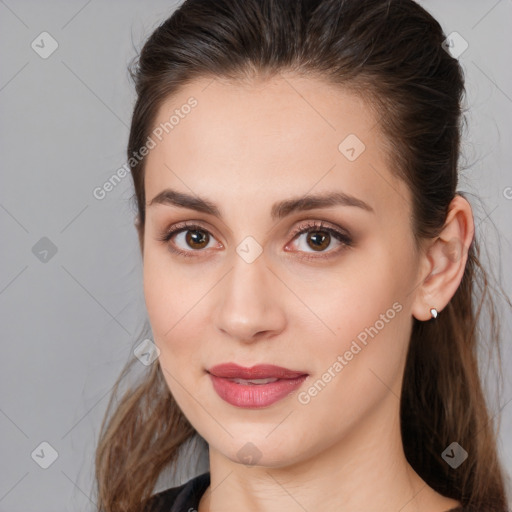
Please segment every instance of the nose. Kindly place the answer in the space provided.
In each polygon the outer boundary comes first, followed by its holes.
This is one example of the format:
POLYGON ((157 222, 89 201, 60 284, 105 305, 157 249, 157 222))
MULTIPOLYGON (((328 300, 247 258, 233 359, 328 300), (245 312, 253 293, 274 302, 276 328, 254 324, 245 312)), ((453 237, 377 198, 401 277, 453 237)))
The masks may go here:
POLYGON ((214 326, 226 336, 244 343, 251 343, 258 340, 272 338, 284 330, 286 323, 285 307, 283 300, 285 287, 275 275, 262 254, 250 264, 236 254, 234 258, 233 267, 219 284, 217 295, 219 299, 216 304, 213 318, 214 326))

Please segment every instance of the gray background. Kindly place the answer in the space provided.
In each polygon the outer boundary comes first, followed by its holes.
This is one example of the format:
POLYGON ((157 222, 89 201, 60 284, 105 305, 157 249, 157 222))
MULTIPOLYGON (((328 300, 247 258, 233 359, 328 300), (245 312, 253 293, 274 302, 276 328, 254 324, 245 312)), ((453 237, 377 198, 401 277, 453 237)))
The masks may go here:
MULTIPOLYGON (((123 365, 132 355, 145 317, 139 248, 133 223, 131 178, 127 177, 101 201, 91 193, 125 163, 125 149, 134 94, 125 68, 148 35, 173 9, 173 1, 43 1, 0 0, 0 35, 2 62, 0 70, 1 168, 0 209, 1 244, 0 291, 2 354, 0 361, 0 426, 1 432, 0 511, 93 510, 93 464, 96 439, 112 387, 123 365), (42 469, 30 456, 46 440, 59 454, 49 469, 42 469), (45 30, 59 43, 56 51, 44 60, 30 45, 45 30), (51 248, 43 262, 33 253, 51 248)), ((476 223, 496 275, 509 295, 512 289, 510 258, 511 250, 512 162, 512 71, 508 53, 511 47, 512 1, 437 1, 420 2, 439 20, 447 34, 457 30, 470 45, 460 57, 467 79, 469 128, 463 145, 465 169, 460 189, 479 195, 483 202, 472 201, 476 223)), ((500 401, 491 400, 493 414, 503 411, 499 449, 508 473, 512 474, 512 397, 510 332, 512 323, 509 312, 504 316, 503 359, 506 381, 500 401)), ((158 489, 185 481, 196 473, 190 469, 176 482, 163 474, 158 489)), ((45 52, 50 48, 50 39, 45 39, 45 52)))

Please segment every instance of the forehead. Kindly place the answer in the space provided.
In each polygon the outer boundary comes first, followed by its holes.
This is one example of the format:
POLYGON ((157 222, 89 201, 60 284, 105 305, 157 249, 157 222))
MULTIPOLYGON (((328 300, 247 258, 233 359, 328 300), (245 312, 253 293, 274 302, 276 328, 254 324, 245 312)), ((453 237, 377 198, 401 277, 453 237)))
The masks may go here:
POLYGON ((161 105, 153 127, 152 137, 156 144, 148 156, 146 164, 146 197, 148 202, 164 188, 170 187, 208 197, 215 197, 216 192, 222 194, 222 202, 230 193, 239 205, 254 204, 256 198, 267 198, 271 201, 308 193, 336 190, 363 197, 378 210, 380 205, 389 205, 399 194, 404 200, 409 196, 404 184, 395 178, 389 168, 386 141, 381 133, 374 111, 366 101, 357 94, 314 78, 280 75, 271 79, 252 82, 228 82, 217 78, 201 79, 188 84, 161 105))

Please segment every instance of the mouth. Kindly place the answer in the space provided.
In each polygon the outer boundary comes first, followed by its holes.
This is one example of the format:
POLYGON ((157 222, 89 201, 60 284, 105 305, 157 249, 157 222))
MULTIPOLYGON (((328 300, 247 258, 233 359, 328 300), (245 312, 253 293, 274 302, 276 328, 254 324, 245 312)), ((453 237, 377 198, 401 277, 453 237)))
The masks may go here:
POLYGON ((242 381, 251 381, 257 384, 267 379, 293 379, 305 375, 309 374, 304 371, 298 371, 270 364, 261 364, 250 367, 243 367, 234 363, 224 363, 211 367, 207 372, 215 376, 230 379, 238 379, 242 381))
POLYGON ((269 406, 293 393, 305 381, 309 374, 302 371, 297 371, 273 365, 257 365, 250 368, 242 367, 233 363, 225 363, 206 370, 209 375, 214 389, 221 399, 234 406, 244 408, 260 408, 269 406))
POLYGON ((227 379, 238 384, 247 385, 259 385, 266 384, 280 380, 280 379, 276 378, 254 379, 249 379, 251 380, 239 378, 233 378, 231 379, 227 379))

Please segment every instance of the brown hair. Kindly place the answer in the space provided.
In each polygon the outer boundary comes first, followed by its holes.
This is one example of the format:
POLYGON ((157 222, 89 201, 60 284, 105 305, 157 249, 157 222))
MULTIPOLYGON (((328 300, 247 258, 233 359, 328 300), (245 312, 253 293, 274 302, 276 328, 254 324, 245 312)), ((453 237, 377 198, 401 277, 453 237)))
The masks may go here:
MULTIPOLYGON (((388 142, 390 166, 412 191, 413 233, 416 241, 435 238, 443 228, 450 203, 457 191, 464 83, 461 65, 441 47, 446 37, 439 23, 423 8, 411 0, 187 0, 148 38, 132 71, 137 93, 127 151, 128 159, 146 143, 161 103, 195 78, 220 77, 235 80, 269 77, 283 71, 319 78, 362 95, 378 115, 380 127, 388 142)), ((401 402, 401 429, 406 457, 417 473, 435 490, 479 511, 503 510, 507 507, 503 473, 497 454, 495 433, 483 393, 477 357, 477 341, 487 339, 499 354, 499 324, 489 286, 488 274, 481 265, 478 241, 476 236, 468 249, 468 257, 462 281, 451 301, 434 322, 414 321, 403 382, 401 402), (455 440, 469 453, 468 459, 455 470, 440 455, 455 440), (490 334, 479 337, 477 323, 484 303, 489 306, 490 334)), ((117 381, 102 424, 96 455, 96 479, 98 487, 98 510, 106 512, 128 512, 142 510, 164 468, 175 467, 181 446, 198 435, 184 416, 167 387, 158 362, 150 366, 142 380, 127 390, 114 408, 113 399, 130 366, 139 362, 133 357, 117 381)), ((139 232, 142 247, 145 217, 144 158, 132 167, 139 232)))

